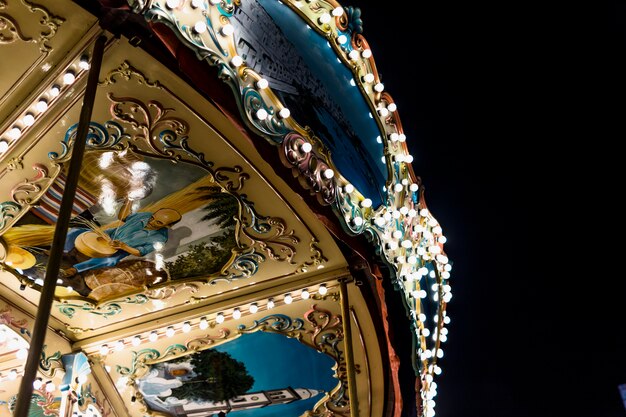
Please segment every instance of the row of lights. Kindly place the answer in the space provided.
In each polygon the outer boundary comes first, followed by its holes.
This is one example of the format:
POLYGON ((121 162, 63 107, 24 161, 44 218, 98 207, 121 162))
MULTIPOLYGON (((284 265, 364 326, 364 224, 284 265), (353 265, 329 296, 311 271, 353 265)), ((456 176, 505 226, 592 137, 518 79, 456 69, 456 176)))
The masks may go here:
MULTIPOLYGON (((206 330, 209 326, 209 320, 206 316, 201 318, 196 324, 192 324, 191 321, 185 321, 180 327, 176 326, 170 326, 166 327, 164 332, 162 330, 152 330, 145 339, 140 335, 136 335, 130 338, 130 344, 136 347, 147 340, 150 342, 156 342, 162 333, 169 338, 173 337, 177 332, 188 333, 196 326, 201 330, 206 330)), ((100 346, 99 351, 100 355, 104 356, 110 353, 111 349, 122 352, 127 344, 126 340, 120 339, 111 346, 104 344, 100 346)), ((230 315, 235 320, 240 319, 243 313, 243 307, 235 307, 230 315)), ((247 307, 249 314, 256 314, 261 308, 257 302, 253 302, 247 307)), ((283 297, 282 302, 287 305, 292 303, 295 299, 293 293, 286 293, 283 297)), ((266 311, 274 308, 279 301, 269 297, 265 305, 266 311)), ((216 324, 222 324, 227 318, 224 312, 218 312, 214 320, 216 324)), ((305 300, 311 298, 311 292, 306 288, 301 290, 299 294, 299 298, 305 300)), ((325 284, 321 284, 316 291, 323 296, 329 291, 325 284)))
POLYGON ((6 152, 12 144, 20 138, 50 106, 62 92, 66 88, 73 84, 81 73, 90 68, 89 57, 86 55, 82 55, 77 63, 73 65, 76 69, 68 68, 60 78, 59 82, 56 82, 46 90, 16 122, 13 126, 6 131, 0 140, 0 155, 6 152))

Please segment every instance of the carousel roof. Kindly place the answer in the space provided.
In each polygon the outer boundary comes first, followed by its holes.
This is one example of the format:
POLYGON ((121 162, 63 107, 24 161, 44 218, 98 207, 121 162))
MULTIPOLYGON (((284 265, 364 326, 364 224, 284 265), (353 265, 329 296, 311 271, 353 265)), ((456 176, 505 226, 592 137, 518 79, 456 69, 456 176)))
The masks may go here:
POLYGON ((380 81, 371 51, 363 35, 359 10, 330 1, 256 0, 56 1, 0 0, 0 217, 0 415, 14 414, 19 386, 33 385, 29 416, 210 416, 234 413, 236 417, 272 415, 301 416, 433 416, 438 363, 447 334, 450 266, 442 247, 446 237, 426 206, 420 180, 414 173, 396 106, 380 81), (35 335, 47 287, 54 289, 43 344, 35 335), (21 382, 37 340, 36 379, 21 382), (83 154, 79 172, 71 168, 72 156, 83 154), (86 105, 92 113, 83 121, 86 105))

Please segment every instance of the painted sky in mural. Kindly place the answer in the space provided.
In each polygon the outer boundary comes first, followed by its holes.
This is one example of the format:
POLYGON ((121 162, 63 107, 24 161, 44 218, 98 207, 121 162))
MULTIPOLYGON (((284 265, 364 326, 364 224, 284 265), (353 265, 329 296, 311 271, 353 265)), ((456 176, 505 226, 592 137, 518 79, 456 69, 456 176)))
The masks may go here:
POLYGON ((221 411, 240 417, 299 416, 310 409, 338 384, 333 371, 334 360, 295 340, 282 335, 258 331, 250 334, 245 334, 232 341, 189 356, 152 365, 146 375, 136 381, 138 387, 150 409, 176 416, 192 410, 211 416, 221 411), (223 371, 216 373, 216 367, 223 371), (235 393, 228 396, 225 392, 235 393), (205 393, 198 393, 203 388, 205 393), (230 400, 222 400, 231 396, 230 400))

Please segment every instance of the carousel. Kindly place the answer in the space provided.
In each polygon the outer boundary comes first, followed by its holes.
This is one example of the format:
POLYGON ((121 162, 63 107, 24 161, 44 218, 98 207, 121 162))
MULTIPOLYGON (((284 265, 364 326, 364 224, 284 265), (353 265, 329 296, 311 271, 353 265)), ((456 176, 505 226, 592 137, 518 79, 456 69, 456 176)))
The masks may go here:
POLYGON ((331 0, 0 0, 0 416, 33 417, 206 417, 319 416, 369 417, 434 416, 438 374, 447 332, 451 264, 445 254, 443 229, 427 208, 420 179, 415 175, 396 105, 380 81, 357 7, 345 7, 331 0))

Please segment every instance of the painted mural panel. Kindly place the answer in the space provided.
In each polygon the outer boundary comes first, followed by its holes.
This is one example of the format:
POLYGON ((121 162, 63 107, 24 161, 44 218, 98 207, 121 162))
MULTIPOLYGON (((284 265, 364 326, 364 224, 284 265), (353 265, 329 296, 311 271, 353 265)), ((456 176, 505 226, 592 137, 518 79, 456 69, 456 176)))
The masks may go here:
POLYGON ((167 414, 173 417, 192 416, 197 417, 231 415, 235 417, 300 416, 311 410, 335 388, 338 382, 334 375, 335 360, 295 340, 281 335, 261 331, 242 335, 238 338, 224 344, 188 355, 150 365, 145 375, 136 380, 137 387, 150 410, 167 414))
MULTIPOLYGON (((233 249, 236 245, 235 234, 238 200, 213 181, 213 176, 200 167, 134 152, 130 148, 112 149, 89 149, 85 154, 76 198, 73 207, 73 215, 64 248, 57 295, 62 297, 81 296, 98 301, 135 292, 174 280, 183 280, 209 276, 217 273, 231 261, 233 249)), ((4 262, 35 283, 42 284, 66 177, 63 172, 32 210, 1 237, 8 251, 4 262)))

